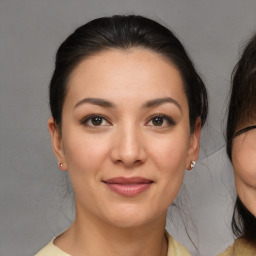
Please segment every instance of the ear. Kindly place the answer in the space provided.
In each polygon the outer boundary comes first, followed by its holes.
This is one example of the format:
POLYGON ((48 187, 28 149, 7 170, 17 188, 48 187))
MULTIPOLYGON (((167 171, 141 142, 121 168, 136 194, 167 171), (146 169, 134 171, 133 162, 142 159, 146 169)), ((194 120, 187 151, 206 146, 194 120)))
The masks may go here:
POLYGON ((58 161, 58 165, 61 170, 66 170, 67 168, 63 147, 61 134, 59 128, 53 118, 51 117, 48 121, 48 128, 50 133, 52 146, 54 153, 58 161))
POLYGON ((188 153, 187 162, 186 164, 187 170, 191 170, 192 169, 191 165, 191 161, 196 161, 198 158, 200 146, 200 142, 201 124, 201 120, 199 117, 196 121, 194 130, 190 137, 188 153))

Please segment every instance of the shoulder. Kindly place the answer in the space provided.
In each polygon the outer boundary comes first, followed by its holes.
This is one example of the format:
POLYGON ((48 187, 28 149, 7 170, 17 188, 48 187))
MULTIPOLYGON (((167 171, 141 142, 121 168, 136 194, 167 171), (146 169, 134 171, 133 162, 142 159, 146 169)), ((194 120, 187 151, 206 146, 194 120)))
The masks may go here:
POLYGON ((168 240, 168 252, 167 256, 191 256, 191 255, 185 247, 183 246, 173 238, 166 232, 166 233, 168 240))
POLYGON ((70 256, 70 255, 66 253, 61 250, 56 246, 53 243, 53 239, 52 241, 39 251, 35 256, 70 256))
MULTIPOLYGON (((166 256, 191 256, 187 249, 174 239, 167 233, 166 233, 168 241, 168 255, 166 256)), ((53 240, 48 244, 35 255, 36 256, 71 256, 61 250, 56 246, 53 244, 53 240)))
POLYGON ((247 242, 243 239, 241 238, 237 238, 239 239, 236 239, 232 246, 230 246, 222 253, 217 256, 238 256, 242 255, 251 256, 255 256, 256 254, 256 247, 253 246, 247 242))
POLYGON ((229 246, 225 251, 217 255, 220 256, 232 256, 233 254, 233 246, 229 246))

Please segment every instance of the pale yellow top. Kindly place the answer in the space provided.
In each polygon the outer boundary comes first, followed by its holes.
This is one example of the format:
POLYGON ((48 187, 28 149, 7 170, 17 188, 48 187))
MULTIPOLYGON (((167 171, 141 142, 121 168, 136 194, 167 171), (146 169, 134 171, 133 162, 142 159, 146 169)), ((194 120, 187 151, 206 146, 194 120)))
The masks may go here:
POLYGON ((252 247, 252 246, 242 239, 240 238, 241 239, 236 239, 232 246, 230 246, 222 253, 217 256, 256 256, 256 247, 252 247))
MULTIPOLYGON (((188 250, 175 240, 167 233, 168 241, 168 252, 167 256, 191 256, 191 254, 187 251, 188 250)), ((52 241, 36 254, 35 256, 71 256, 63 251, 53 244, 53 239, 52 241)))

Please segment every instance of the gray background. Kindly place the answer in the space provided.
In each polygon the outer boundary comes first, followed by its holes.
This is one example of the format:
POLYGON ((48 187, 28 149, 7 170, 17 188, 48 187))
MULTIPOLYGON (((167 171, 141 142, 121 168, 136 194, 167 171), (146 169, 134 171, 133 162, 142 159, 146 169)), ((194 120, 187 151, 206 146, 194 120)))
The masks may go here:
MULTIPOLYGON (((74 216, 71 196, 65 196, 65 179, 59 170, 51 149, 47 126, 47 120, 50 115, 48 108, 47 88, 53 70, 54 56, 58 45, 78 26, 96 17, 115 14, 128 14, 132 13, 145 15, 157 20, 166 25, 178 34, 205 80, 209 94, 210 107, 209 120, 202 136, 201 156, 196 168, 185 176, 185 188, 180 196, 184 209, 188 210, 197 228, 197 233, 188 222, 194 240, 198 242, 200 255, 211 256, 221 252, 234 239, 229 227, 234 199, 232 169, 225 155, 223 131, 231 71, 238 58, 239 49, 256 28, 256 0, 224 0, 220 1, 190 0, 131 0, 127 1, 115 0, 1 0, 0 5, 0 119, 1 123, 0 136, 0 161, 1 165, 0 184, 0 256, 25 256, 32 255, 56 235, 67 227, 74 216)), ((172 215, 173 222, 167 225, 172 234, 196 255, 195 251, 184 234, 182 222, 175 217, 175 209, 172 215)))

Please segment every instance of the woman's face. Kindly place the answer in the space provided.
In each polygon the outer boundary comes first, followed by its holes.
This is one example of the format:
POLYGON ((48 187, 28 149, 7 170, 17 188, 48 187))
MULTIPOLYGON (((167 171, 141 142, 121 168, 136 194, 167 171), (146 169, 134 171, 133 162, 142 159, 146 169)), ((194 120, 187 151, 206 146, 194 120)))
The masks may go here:
POLYGON ((196 160, 198 155, 200 127, 199 120, 194 133, 190 133, 188 104, 180 74, 172 64, 160 55, 145 49, 131 49, 127 51, 115 50, 106 51, 85 59, 74 69, 69 80, 67 95, 63 106, 62 127, 61 136, 56 128, 53 119, 49 119, 49 128, 52 138, 53 147, 59 162, 63 164, 62 170, 68 170, 76 197, 77 216, 82 214, 88 217, 100 220, 121 227, 129 227, 136 226, 159 220, 165 220, 166 210, 178 193, 182 182, 185 168, 189 168, 191 160, 196 160))
POLYGON ((241 134, 233 139, 232 150, 232 163, 234 171, 235 183, 238 195, 241 200, 248 210, 256 217, 256 129, 253 129, 241 134))

